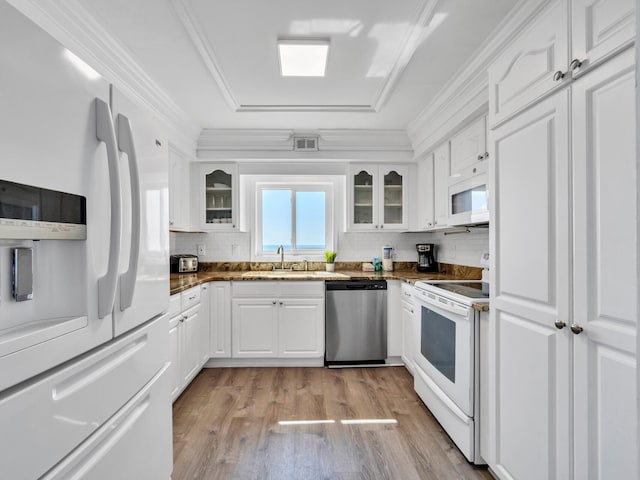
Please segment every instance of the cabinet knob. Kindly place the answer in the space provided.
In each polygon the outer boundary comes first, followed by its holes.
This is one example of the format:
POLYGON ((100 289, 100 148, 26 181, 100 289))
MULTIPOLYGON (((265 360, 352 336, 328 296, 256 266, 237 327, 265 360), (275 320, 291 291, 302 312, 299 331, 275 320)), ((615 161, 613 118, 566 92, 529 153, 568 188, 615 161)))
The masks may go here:
POLYGON ((581 333, 584 329, 580 325, 573 323, 570 328, 571 328, 571 331, 576 335, 581 333))
POLYGON ((557 329, 561 330, 562 329, 566 326, 566 323, 559 319, 555 321, 555 325, 557 329))
POLYGON ((279 305, 281 305, 282 307, 283 303, 282 301, 281 301, 279 301, 279 305))
POLYGON ((169 225, 172 226, 174 225, 174 222, 173 221, 169 221, 169 225))
POLYGON ((559 81, 563 79, 565 75, 564 72, 563 72, 559 70, 554 73, 553 78, 554 81, 559 81))
POLYGON ((477 160, 481 161, 484 160, 484 155, 480 154, 477 156, 477 160))
POLYGON ((273 305, 276 305, 277 302, 274 300, 272 302, 273 305))
POLYGON ((485 152, 484 155, 484 159, 488 159, 489 157, 489 152, 485 152))
POLYGON ((375 225, 375 228, 379 228, 378 225, 375 225))
POLYGON ((571 71, 574 71, 580 68, 581 67, 583 62, 578 59, 573 59, 569 67, 571 71))
POLYGON ((381 225, 380 228, 383 229, 384 227, 384 225, 381 225))

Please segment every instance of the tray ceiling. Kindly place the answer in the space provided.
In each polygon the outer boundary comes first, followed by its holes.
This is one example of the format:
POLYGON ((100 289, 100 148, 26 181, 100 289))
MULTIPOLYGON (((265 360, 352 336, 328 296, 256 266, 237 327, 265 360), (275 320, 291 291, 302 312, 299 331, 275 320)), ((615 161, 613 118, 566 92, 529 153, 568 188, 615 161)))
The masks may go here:
POLYGON ((322 2, 302 0, 109 0, 85 0, 83 5, 169 95, 204 128, 279 128, 302 129, 335 128, 404 129, 462 67, 514 5, 516 0, 469 1, 464 0, 327 0, 322 2), (326 77, 281 77, 279 70, 276 41, 280 37, 326 37, 331 42, 326 77))

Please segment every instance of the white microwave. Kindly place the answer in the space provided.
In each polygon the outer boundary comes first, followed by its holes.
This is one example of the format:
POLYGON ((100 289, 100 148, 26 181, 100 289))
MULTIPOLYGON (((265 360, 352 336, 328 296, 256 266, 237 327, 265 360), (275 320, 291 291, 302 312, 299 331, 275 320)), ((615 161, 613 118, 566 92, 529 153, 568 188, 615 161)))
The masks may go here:
POLYGON ((449 185, 448 193, 449 221, 449 225, 455 226, 464 225, 469 225, 489 222, 489 194, 487 184, 487 173, 481 173, 449 185))

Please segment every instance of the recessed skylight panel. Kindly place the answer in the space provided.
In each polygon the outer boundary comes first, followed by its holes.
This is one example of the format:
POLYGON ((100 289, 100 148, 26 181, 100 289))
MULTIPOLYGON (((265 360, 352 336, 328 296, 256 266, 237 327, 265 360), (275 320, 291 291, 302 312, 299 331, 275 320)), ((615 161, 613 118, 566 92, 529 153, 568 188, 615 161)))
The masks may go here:
POLYGON ((286 40, 280 39, 278 42, 278 50, 279 54, 281 75, 286 76, 311 77, 321 77, 325 76, 329 47, 329 40, 286 40))

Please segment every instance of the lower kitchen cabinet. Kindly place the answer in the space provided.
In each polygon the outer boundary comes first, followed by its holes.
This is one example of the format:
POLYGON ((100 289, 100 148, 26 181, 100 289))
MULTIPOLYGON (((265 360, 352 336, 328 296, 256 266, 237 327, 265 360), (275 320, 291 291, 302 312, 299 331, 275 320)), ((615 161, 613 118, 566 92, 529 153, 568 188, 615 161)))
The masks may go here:
POLYGON ((171 396, 174 401, 201 369, 208 357, 208 320, 201 310, 201 287, 198 286, 172 296, 170 300, 169 332, 170 346, 170 359, 171 363, 169 376, 171 385, 171 396))
POLYGON ((232 358, 319 358, 324 356, 324 282, 267 281, 263 282, 233 282, 232 315, 232 358))
POLYGON ((236 358, 243 358, 256 357, 261 358, 276 357, 278 349, 278 309, 276 300, 261 298, 256 299, 250 298, 232 299, 232 356, 236 358))
POLYGON ((278 357, 290 357, 297 358, 304 357, 320 357, 324 355, 324 299, 307 299, 281 298, 278 304, 278 357))
POLYGON ((210 328, 209 345, 209 358, 231 358, 231 282, 211 282, 207 284, 209 289, 209 324, 210 328))
POLYGON ((402 330, 402 359, 407 369, 413 375, 415 370, 414 351, 415 336, 414 325, 414 308, 413 293, 414 287, 406 282, 402 284, 401 308, 402 330))

